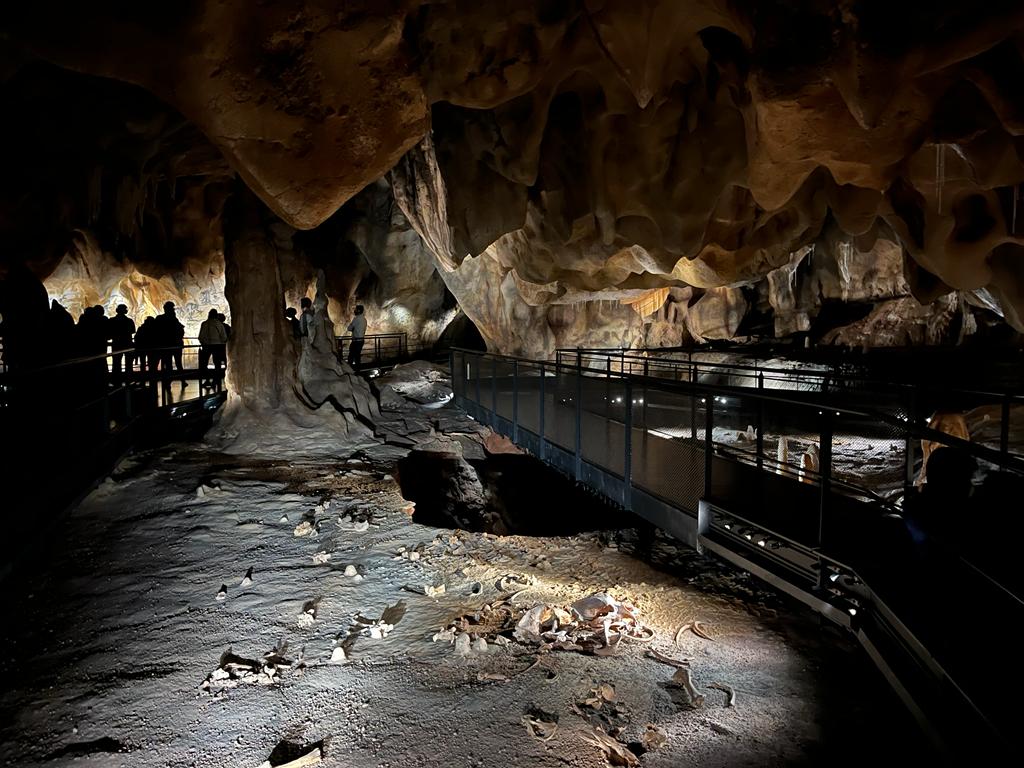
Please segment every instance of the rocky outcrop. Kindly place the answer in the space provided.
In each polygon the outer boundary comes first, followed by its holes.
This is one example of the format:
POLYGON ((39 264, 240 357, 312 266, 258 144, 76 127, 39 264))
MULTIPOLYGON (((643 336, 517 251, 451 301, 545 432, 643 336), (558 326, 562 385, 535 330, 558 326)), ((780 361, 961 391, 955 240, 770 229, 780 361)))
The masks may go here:
POLYGON ((0 227, 4 257, 33 262, 44 277, 65 254, 72 230, 99 232, 100 249, 131 260, 159 250, 177 178, 241 178, 293 233, 298 265, 279 264, 282 285, 293 297, 310 292, 314 270, 324 268, 333 291, 328 311, 341 324, 354 300, 365 298, 377 328, 401 327, 403 311, 441 326, 451 308, 437 278, 426 278, 426 248, 446 285, 493 348, 540 356, 563 344, 636 345, 647 339, 732 338, 766 316, 771 332, 818 334, 833 303, 860 303, 865 312, 912 295, 923 307, 954 294, 994 307, 1011 326, 1024 332, 1024 222, 1020 221, 1024 100, 1018 87, 1024 11, 1019 2, 853 3, 682 0, 455 3, 286 0, 253 8, 239 0, 144 5, 127 15, 105 5, 58 9, 51 0, 12 7, 0 24, 11 64, 4 91, 25 121, 8 129, 3 144, 42 157, 65 137, 61 127, 36 140, 40 126, 65 125, 69 113, 91 128, 65 160, 74 180, 37 195, 33 162, 16 163, 17 188, 33 189, 29 206, 7 190, 0 227), (388 171, 395 198, 423 246, 394 214, 378 220, 377 191, 357 196, 388 171), (631 309, 653 290, 692 290, 686 305, 642 315, 631 309), (107 79, 83 96, 51 71, 72 70, 107 79), (55 82, 72 109, 55 109, 34 85, 55 82), (331 232, 317 256, 300 231, 331 232), (348 201, 370 215, 363 226, 343 212, 348 201), (36 215, 34 202, 48 195, 46 214, 36 215))

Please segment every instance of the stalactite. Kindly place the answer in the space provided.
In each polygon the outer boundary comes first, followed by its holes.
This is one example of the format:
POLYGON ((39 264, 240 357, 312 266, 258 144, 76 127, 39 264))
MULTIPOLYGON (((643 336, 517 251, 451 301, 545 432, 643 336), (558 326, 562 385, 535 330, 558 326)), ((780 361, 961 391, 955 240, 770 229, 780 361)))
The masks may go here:
POLYGON ((945 144, 936 144, 936 166, 935 179, 937 206, 937 212, 942 214, 942 190, 945 177, 945 144))

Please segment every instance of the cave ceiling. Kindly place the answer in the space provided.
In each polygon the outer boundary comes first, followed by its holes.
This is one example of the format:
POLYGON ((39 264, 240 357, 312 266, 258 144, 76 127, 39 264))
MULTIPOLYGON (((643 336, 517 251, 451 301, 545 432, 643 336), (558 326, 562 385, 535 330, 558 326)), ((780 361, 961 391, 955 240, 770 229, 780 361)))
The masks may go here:
MULTIPOLYGON (((139 3, 105 2, 69 5, 41 0, 9 9, 0 25, 8 81, 40 61, 133 87, 166 107, 164 121, 117 119, 139 127, 138 142, 163 148, 153 156, 184 158, 181 175, 238 176, 284 221, 300 230, 318 226, 365 186, 389 173, 399 203, 444 270, 457 270, 466 258, 487 254, 513 275, 523 295, 569 296, 611 291, 616 297, 661 287, 714 289, 750 283, 789 263, 793 253, 834 229, 863 240, 881 235, 900 244, 911 290, 928 301, 951 289, 986 289, 1018 329, 1024 312, 1024 209, 1017 215, 1024 153, 1024 6, 1019 2, 760 0, 670 0, 507 2, 336 1, 255 3, 238 0, 139 3)), ((75 107, 60 118, 74 126, 75 107)))

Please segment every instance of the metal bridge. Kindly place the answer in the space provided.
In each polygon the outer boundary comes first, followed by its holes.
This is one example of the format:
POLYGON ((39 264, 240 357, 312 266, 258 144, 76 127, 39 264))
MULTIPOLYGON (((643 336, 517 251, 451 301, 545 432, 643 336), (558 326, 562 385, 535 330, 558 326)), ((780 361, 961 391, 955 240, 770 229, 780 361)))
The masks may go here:
POLYGON ((699 550, 709 552, 761 578, 852 632, 941 751, 977 754, 1008 752, 1021 707, 1015 700, 1022 680, 1015 633, 1000 628, 1020 626, 1024 611, 1011 541, 1024 530, 1014 518, 1021 504, 1005 498, 984 522, 978 509, 964 509, 962 549, 937 572, 904 546, 902 504, 912 493, 922 462, 918 447, 923 439, 973 457, 985 486, 1021 488, 1024 461, 1014 425, 1024 426, 1024 399, 1010 391, 942 390, 845 374, 832 367, 797 366, 784 368, 653 357, 621 351, 565 350, 552 363, 455 349, 450 360, 456 404, 536 457, 699 550), (978 438, 966 441, 930 428, 926 418, 937 403, 953 401, 979 423, 978 438), (816 453, 817 465, 802 458, 816 453))

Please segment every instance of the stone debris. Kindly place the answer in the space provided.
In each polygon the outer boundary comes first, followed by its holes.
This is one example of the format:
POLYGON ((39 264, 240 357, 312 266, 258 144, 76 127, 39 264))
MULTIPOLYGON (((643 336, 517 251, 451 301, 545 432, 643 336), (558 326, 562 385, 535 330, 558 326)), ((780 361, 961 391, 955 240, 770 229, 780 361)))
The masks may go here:
POLYGON ((472 649, 472 645, 470 635, 466 633, 461 633, 456 636, 454 642, 454 649, 456 654, 461 655, 468 655, 472 649))
POLYGON ((267 760, 257 768, 307 768, 320 763, 326 752, 325 742, 321 741, 313 744, 305 745, 282 741, 274 749, 267 760))
POLYGON ((329 662, 337 664, 345 662, 347 659, 346 653, 343 647, 339 645, 334 648, 329 662))
POLYGON ((591 689, 585 700, 573 704, 573 711, 587 722, 592 727, 599 728, 616 738, 620 735, 627 722, 626 711, 616 702, 616 695, 614 687, 608 683, 602 683, 591 689))
POLYGON ((303 537, 308 536, 314 532, 314 526, 309 520, 304 520, 297 525, 293 531, 294 537, 303 537))
POLYGON ((222 584, 219 590, 216 595, 216 600, 221 601, 225 600, 227 596, 227 584, 222 584))
POLYGON ((386 608, 379 619, 372 619, 356 614, 349 636, 363 636, 378 640, 386 638, 404 616, 407 608, 405 601, 401 601, 386 608))
POLYGON ((347 577, 354 577, 359 576, 357 566, 351 564, 346 565, 343 576, 347 577))
POLYGON ((313 564, 318 565, 328 563, 331 557, 331 553, 324 551, 318 551, 312 555, 312 560, 313 564))
POLYGON ((245 658, 234 653, 232 647, 223 653, 216 669, 210 673, 200 686, 201 690, 208 691, 234 687, 242 683, 254 683, 268 686, 280 683, 282 671, 291 668, 294 662, 286 657, 287 644, 284 640, 276 647, 264 655, 262 661, 245 658))
POLYGON ((287 514, 283 514, 279 520, 280 523, 286 523, 288 522, 288 518, 287 514))
POLYGON ((245 587, 251 585, 253 580, 253 567, 249 567, 240 582, 240 587, 245 587))

